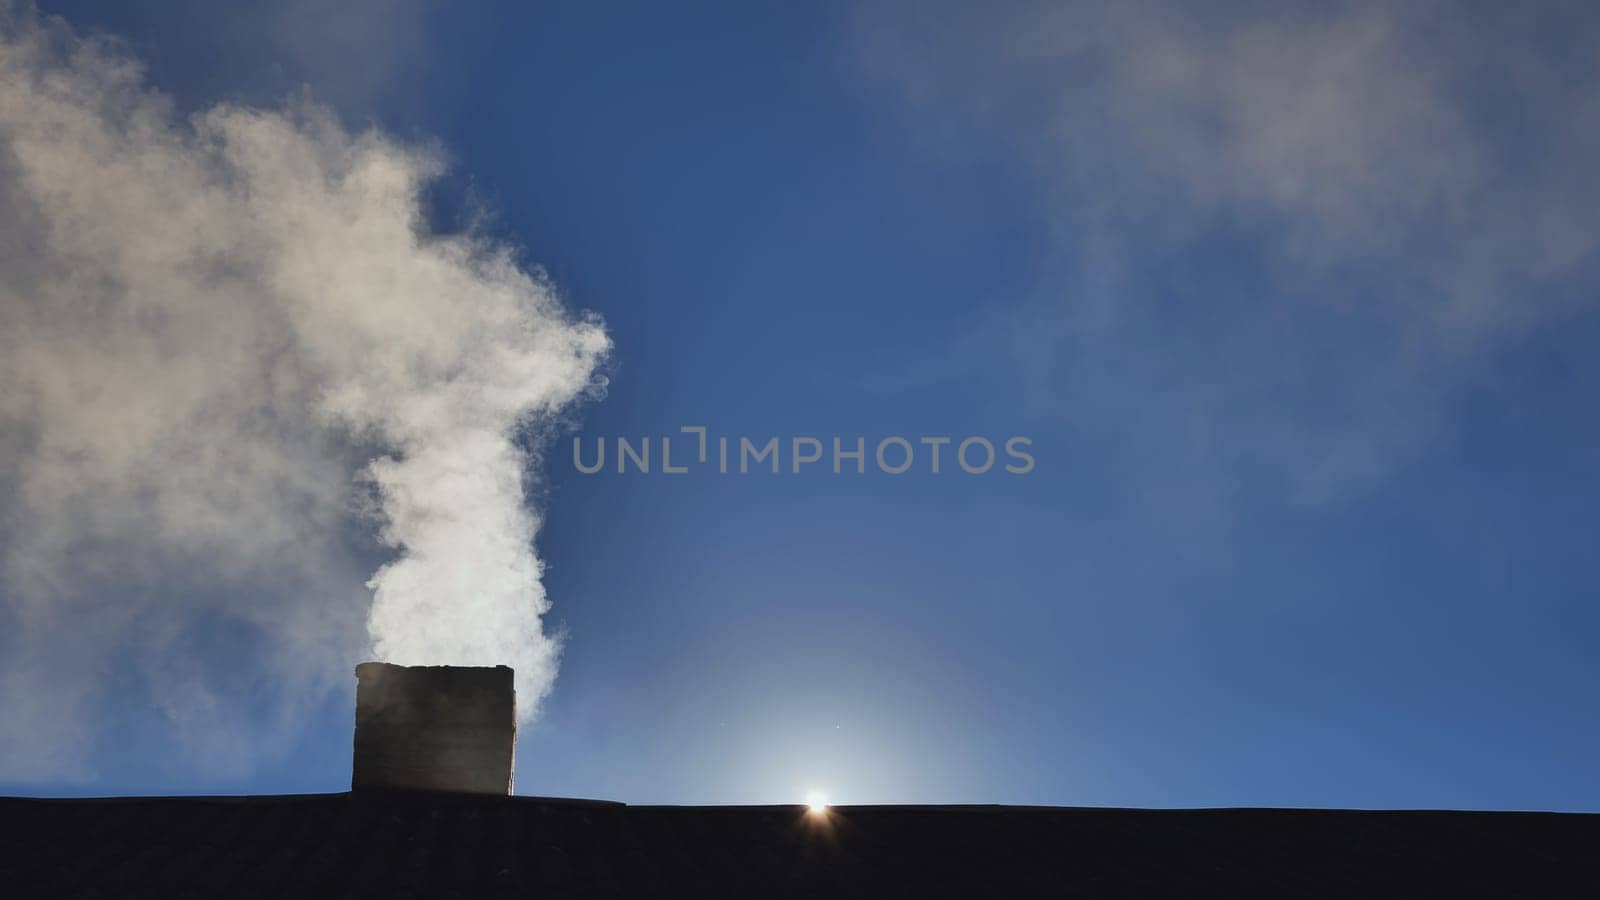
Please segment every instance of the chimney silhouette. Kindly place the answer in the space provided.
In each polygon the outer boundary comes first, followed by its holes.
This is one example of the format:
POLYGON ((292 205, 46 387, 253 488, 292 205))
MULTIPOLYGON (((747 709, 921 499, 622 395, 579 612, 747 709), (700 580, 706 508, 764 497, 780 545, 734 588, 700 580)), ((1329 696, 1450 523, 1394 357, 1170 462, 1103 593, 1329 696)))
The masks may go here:
POLYGON ((357 683, 352 789, 405 789, 505 795, 512 791, 516 724, 513 670, 508 667, 401 666, 366 661, 355 668, 357 683))

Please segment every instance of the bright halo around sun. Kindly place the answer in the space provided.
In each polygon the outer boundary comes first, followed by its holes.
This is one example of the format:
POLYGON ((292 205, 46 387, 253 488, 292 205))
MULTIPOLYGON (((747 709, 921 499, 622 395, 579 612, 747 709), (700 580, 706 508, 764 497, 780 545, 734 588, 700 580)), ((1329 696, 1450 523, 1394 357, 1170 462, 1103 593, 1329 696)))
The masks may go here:
POLYGON ((822 815, 826 813, 828 809, 828 804, 826 795, 817 791, 812 791, 807 794, 806 803, 809 812, 814 815, 822 815))

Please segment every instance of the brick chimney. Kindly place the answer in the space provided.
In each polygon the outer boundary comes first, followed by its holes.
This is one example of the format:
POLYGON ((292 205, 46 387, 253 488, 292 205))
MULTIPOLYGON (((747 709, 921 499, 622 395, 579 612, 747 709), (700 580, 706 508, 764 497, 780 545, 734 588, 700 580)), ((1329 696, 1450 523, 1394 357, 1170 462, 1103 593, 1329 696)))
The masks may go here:
POLYGON ((369 661, 356 666, 357 687, 352 789, 377 788, 406 789, 506 795, 512 791, 516 725, 513 671, 510 667, 400 666, 369 661))

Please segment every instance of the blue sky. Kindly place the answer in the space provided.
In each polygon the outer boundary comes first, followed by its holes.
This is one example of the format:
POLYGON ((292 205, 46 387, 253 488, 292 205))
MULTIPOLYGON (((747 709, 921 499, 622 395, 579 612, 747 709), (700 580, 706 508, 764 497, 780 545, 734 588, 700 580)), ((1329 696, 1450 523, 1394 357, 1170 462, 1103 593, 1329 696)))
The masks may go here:
MULTIPOLYGON (((446 160, 423 197, 436 231, 476 226, 548 273, 568 307, 597 312, 612 340, 604 398, 577 403, 551 433, 529 498, 540 514, 547 630, 564 635, 559 676, 519 743, 518 791, 643 802, 788 802, 820 789, 840 802, 984 802, 1148 806, 1286 805, 1600 810, 1591 508, 1595 505, 1598 199, 1587 173, 1600 137, 1593 17, 1553 5, 1533 21, 1508 21, 1491 5, 1166 9, 738 4, 646 9, 483 3, 452 11, 403 1, 318 23, 314 3, 239 13, 219 4, 41 3, 81 32, 115 34, 183 115, 225 102, 274 110, 306 98, 446 160), (774 474, 578 474, 570 440, 669 435, 694 424, 733 437, 1029 436, 1032 473, 774 474)), ((198 564, 108 574, 173 616, 157 655, 137 618, 95 630, 99 676, 82 689, 84 761, 69 772, 7 766, 6 793, 258 793, 342 790, 348 783, 353 658, 291 689, 274 687, 275 589, 245 616, 203 598, 239 587, 198 564), (229 714, 186 720, 167 694, 175 667, 229 714)), ((387 558, 369 520, 345 524, 319 565, 357 582, 387 558)), ((90 647, 64 617, 28 640, 90 647)), ((333 605, 341 628, 365 615, 358 590, 333 605)), ((35 604, 14 581, 0 598, 18 611, 35 604)))

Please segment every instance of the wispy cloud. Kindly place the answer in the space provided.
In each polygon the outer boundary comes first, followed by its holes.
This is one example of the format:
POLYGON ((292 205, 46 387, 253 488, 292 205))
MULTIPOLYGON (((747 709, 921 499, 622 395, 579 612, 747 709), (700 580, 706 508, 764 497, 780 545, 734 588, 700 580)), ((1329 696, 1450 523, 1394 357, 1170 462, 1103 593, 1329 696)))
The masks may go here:
POLYGON ((1596 18, 1577 5, 1514 18, 1487 4, 1078 4, 931 11, 926 7, 875 7, 858 22, 863 63, 909 104, 908 126, 938 153, 991 155, 1031 170, 1059 234, 1057 272, 1014 306, 1000 340, 1068 411, 1127 409, 1121 426, 1206 470, 1245 466, 1278 474, 1292 496, 1315 502, 1373 483, 1431 439, 1456 387, 1499 342, 1591 299, 1600 234, 1600 188, 1584 171, 1600 146, 1600 78, 1590 61, 1596 18), (1239 290, 1187 283, 1174 272, 1205 254, 1231 258, 1239 290))

